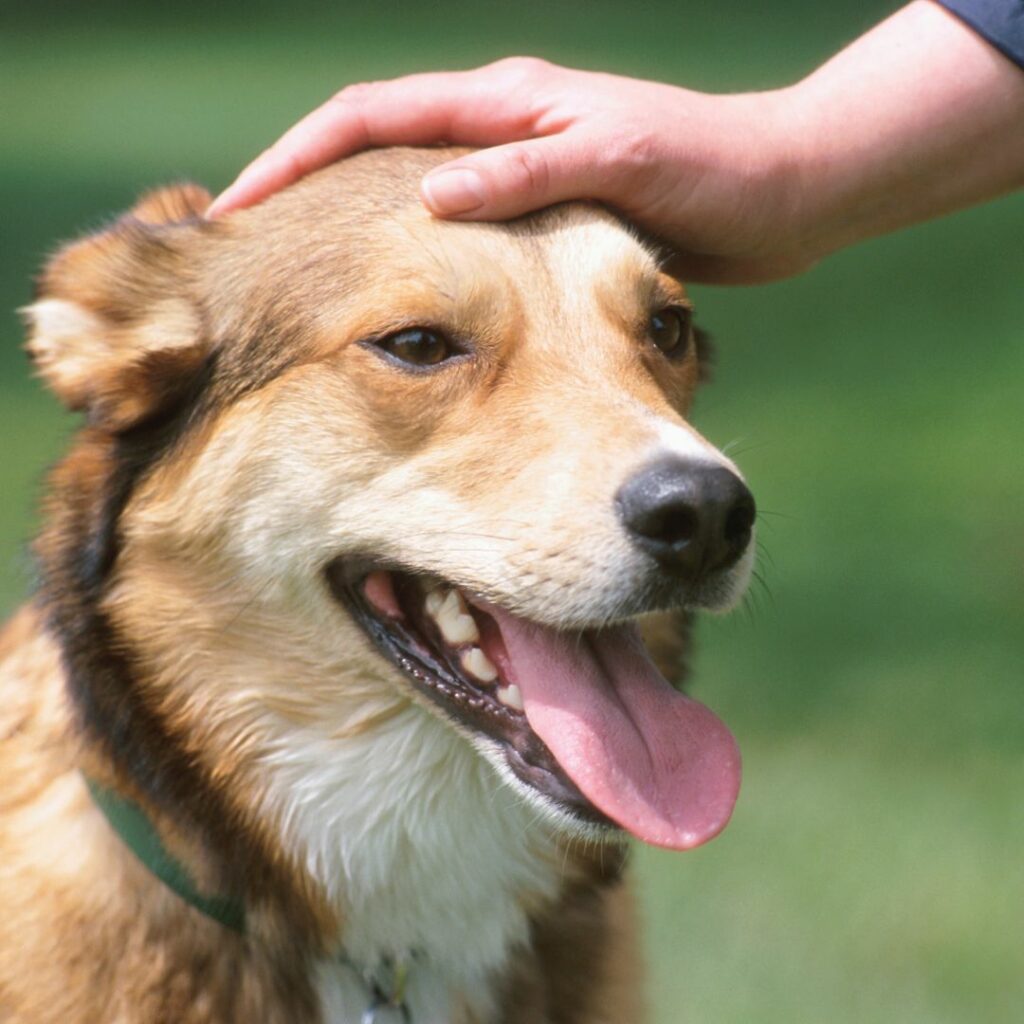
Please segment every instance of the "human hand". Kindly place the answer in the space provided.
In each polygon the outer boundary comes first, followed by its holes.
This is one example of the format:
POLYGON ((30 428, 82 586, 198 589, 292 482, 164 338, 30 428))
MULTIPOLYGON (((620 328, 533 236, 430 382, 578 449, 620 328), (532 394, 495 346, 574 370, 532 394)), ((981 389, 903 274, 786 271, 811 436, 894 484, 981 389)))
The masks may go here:
POLYGON ((782 123, 786 108, 777 93, 713 96, 658 83, 567 69, 529 58, 512 58, 469 72, 427 74, 346 88, 300 122, 252 163, 210 209, 211 217, 257 202, 308 173, 358 149, 384 145, 449 143, 491 147, 438 167, 422 181, 422 201, 436 216, 475 220, 505 219, 563 200, 586 198, 604 201, 678 250, 678 270, 688 278, 728 282, 765 280, 794 273, 810 265, 814 256, 801 250, 786 151, 791 134, 782 123))
POLYGON ((794 86, 760 94, 710 95, 662 84, 564 68, 529 58, 512 58, 468 72, 426 74, 348 87, 300 122, 251 164, 207 212, 212 218, 254 203, 312 171, 359 149, 375 146, 447 143, 488 147, 436 168, 422 181, 421 199, 436 216, 469 220, 505 219, 569 198, 602 200, 668 243, 677 252, 671 269, 692 281, 751 284, 797 274, 836 248, 1018 189, 1024 181, 1024 74, 965 24, 930 0, 915 0, 794 86))

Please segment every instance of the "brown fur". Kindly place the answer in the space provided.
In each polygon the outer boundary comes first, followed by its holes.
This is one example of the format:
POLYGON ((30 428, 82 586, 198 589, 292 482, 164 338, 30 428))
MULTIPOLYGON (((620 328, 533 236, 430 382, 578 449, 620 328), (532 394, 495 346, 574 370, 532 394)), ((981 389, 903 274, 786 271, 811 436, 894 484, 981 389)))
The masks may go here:
MULTIPOLYGON (((258 758, 272 721, 310 728, 337 697, 338 666, 316 636, 294 633, 276 597, 245 591, 230 543, 235 498, 253 499, 256 471, 230 476, 250 452, 272 451, 289 422, 305 423, 310 466, 351 435, 374 467, 418 459, 500 534, 508 521, 506 481, 518 477, 525 492, 558 465, 559 452, 521 440, 559 434, 584 422, 626 447, 642 438, 634 406, 673 416, 687 408, 700 371, 696 359, 674 367, 637 345, 597 340, 635 335, 651 302, 682 299, 679 283, 626 261, 598 289, 590 349, 561 344, 556 284, 539 271, 558 216, 505 229, 433 224, 407 198, 418 175, 444 154, 406 152, 359 157, 222 224, 200 219, 208 197, 193 186, 156 192, 106 231, 64 249, 41 276, 30 349, 42 376, 68 406, 84 412, 86 423, 52 477, 39 541, 40 593, 0 634, 0 1018, 34 1024, 90 1022, 296 1022, 318 1020, 307 964, 328 950, 345 921, 261 808, 258 758), (185 904, 135 861, 94 806, 82 782, 82 770, 138 801, 205 891, 229 894, 247 905, 250 937, 243 940, 185 904), (407 325, 439 323, 476 344, 477 359, 442 376, 399 374, 354 343, 407 325)), ((500 984, 506 1024, 606 1024, 641 1020, 634 925, 620 865, 569 845, 561 894, 553 903, 534 897, 532 946, 508 964, 500 984)), ((530 541, 518 537, 509 565, 533 580, 516 609, 543 616, 543 601, 592 567, 563 543, 571 526, 540 508, 530 541)), ((337 705, 336 737, 370 735, 420 700, 383 678, 377 655, 363 648, 353 652, 344 704, 337 705)), ((580 478, 597 483, 627 466, 617 449, 579 441, 580 478)), ((656 648, 677 676, 680 630, 671 627, 656 648)), ((260 485, 276 501, 284 484, 271 473, 260 485)))

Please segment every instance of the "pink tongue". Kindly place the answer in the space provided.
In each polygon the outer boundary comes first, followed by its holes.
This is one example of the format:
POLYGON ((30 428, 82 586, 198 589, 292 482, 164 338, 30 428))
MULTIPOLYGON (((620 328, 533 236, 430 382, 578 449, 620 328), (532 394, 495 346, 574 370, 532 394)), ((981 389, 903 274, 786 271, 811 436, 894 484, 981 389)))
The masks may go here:
POLYGON ((674 849, 690 849, 713 838, 728 822, 739 792, 741 759, 734 739, 722 722, 706 707, 676 692, 653 665, 634 626, 569 634, 532 624, 491 606, 487 610, 498 622, 509 660, 511 680, 521 688, 528 722, 583 794, 599 809, 626 830, 648 843, 674 849))

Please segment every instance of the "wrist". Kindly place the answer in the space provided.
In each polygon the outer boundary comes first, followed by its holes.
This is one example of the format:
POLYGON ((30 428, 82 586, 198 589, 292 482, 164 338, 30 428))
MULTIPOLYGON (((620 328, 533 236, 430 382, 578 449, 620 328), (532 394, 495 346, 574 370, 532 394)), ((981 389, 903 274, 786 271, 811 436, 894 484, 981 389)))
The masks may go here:
POLYGON ((965 25, 936 4, 915 0, 788 90, 784 106, 793 151, 796 204, 795 226, 802 248, 814 259, 858 242, 992 198, 1019 185, 1024 167, 1024 138, 1018 130, 1024 111, 1024 80, 1019 71, 965 25))
POLYGON ((761 212, 761 239, 757 248, 780 269, 780 277, 806 269, 830 251, 826 240, 822 238, 822 212, 827 203, 825 185, 812 141, 814 133, 808 122, 809 110, 797 85, 751 95, 757 131, 752 133, 744 145, 755 145, 759 152, 750 167, 748 194, 756 198, 761 211, 750 211, 754 219, 761 212))
POLYGON ((836 146, 832 137, 833 117, 816 77, 812 75, 776 93, 778 134, 786 141, 780 148, 781 175, 785 182, 791 245, 808 266, 828 255, 858 240, 856 211, 866 198, 859 194, 858 154, 836 146))

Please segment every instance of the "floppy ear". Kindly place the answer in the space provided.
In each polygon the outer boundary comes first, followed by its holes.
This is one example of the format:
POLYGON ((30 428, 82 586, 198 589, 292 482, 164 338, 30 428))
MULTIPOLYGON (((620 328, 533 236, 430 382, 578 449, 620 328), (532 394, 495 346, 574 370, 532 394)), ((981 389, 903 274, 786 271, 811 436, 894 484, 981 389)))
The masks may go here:
POLYGON ((196 308, 188 294, 186 242, 209 228, 201 218, 212 197, 198 186, 181 184, 149 193, 128 213, 104 231, 66 246, 50 261, 39 278, 36 301, 22 311, 29 328, 28 351, 44 380, 69 408, 86 412, 92 425, 114 432, 124 431, 169 409, 205 364, 208 354, 196 308))

